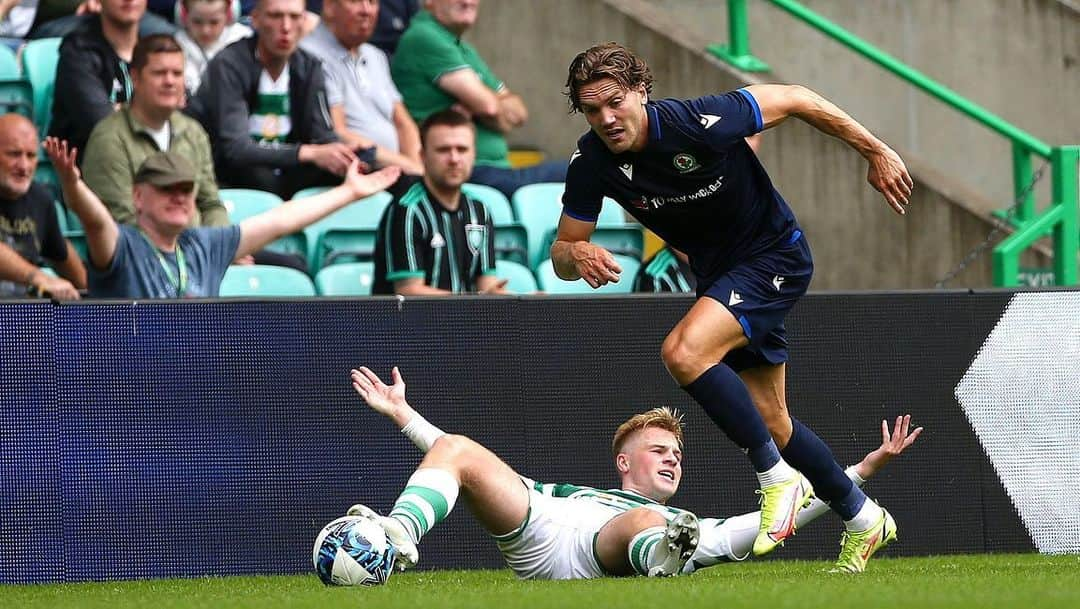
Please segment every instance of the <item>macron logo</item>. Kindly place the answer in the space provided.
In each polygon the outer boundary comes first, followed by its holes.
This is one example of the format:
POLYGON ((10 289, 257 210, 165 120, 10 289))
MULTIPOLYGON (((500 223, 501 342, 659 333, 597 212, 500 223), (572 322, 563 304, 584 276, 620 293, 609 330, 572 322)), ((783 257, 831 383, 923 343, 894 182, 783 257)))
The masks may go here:
POLYGON ((772 282, 776 290, 780 292, 782 283, 785 281, 785 278, 780 276, 774 276, 772 282))
POLYGON ((627 179, 632 181, 633 167, 631 163, 626 163, 619 166, 619 168, 624 175, 625 175, 627 179))
POLYGON ((732 290, 729 297, 729 303, 728 301, 729 306, 735 306, 743 302, 743 298, 736 291, 732 290))
POLYGON ((580 157, 581 155, 580 151, 576 148, 570 157, 569 162, 569 163, 573 163, 576 159, 580 157))
POLYGON ((703 114, 699 116, 699 122, 706 130, 710 128, 721 119, 721 116, 707 114, 703 114))

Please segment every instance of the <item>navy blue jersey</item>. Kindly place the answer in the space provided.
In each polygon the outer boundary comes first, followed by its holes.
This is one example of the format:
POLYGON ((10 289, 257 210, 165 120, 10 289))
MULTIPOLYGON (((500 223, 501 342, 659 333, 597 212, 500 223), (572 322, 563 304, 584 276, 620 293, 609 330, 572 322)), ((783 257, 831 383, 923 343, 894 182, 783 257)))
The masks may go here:
POLYGON ((579 139, 578 148, 571 157, 563 200, 565 214, 576 219, 591 222, 597 219, 604 197, 610 197, 670 245, 687 253, 694 273, 707 284, 735 266, 783 243, 797 228, 796 218, 743 138, 763 130, 761 112, 752 95, 742 89, 723 94, 690 100, 665 99, 647 104, 649 127, 648 141, 643 151, 613 154, 592 130, 579 139))

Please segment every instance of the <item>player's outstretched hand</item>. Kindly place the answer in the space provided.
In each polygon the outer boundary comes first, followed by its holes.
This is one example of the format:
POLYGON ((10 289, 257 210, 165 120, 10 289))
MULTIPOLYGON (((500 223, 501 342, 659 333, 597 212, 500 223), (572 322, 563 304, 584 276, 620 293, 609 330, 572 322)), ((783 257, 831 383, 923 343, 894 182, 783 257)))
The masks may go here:
POLYGON ((889 205, 899 214, 905 215, 914 183, 904 163, 898 154, 887 146, 882 145, 882 149, 868 158, 870 163, 867 179, 870 184, 883 195, 889 205))
POLYGON ((594 289, 598 288, 609 283, 615 283, 619 281, 619 274, 623 271, 610 252, 600 246, 584 241, 575 243, 572 252, 575 268, 580 276, 594 289))
POLYGON ((923 427, 918 427, 911 431, 910 424, 911 414, 896 417, 892 433, 890 433, 887 419, 881 422, 882 444, 876 449, 867 454, 861 462, 856 466, 856 470, 863 479, 868 479, 895 457, 911 446, 923 431, 923 427))
POLYGON ((374 410, 393 419, 401 410, 410 409, 405 397, 406 385, 397 367, 392 368, 392 384, 388 386, 372 371, 366 367, 351 370, 350 375, 353 387, 363 400, 374 410))

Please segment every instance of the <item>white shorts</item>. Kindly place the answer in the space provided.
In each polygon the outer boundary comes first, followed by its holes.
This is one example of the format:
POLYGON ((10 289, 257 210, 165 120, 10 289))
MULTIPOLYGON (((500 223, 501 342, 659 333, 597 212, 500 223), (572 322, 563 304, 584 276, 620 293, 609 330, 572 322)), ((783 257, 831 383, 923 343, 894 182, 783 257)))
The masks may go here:
POLYGON ((601 567, 595 554, 595 541, 600 529, 618 513, 589 500, 546 496, 534 489, 529 489, 530 506, 525 522, 516 530, 495 539, 509 567, 522 579, 583 579, 603 577, 607 575, 601 567))

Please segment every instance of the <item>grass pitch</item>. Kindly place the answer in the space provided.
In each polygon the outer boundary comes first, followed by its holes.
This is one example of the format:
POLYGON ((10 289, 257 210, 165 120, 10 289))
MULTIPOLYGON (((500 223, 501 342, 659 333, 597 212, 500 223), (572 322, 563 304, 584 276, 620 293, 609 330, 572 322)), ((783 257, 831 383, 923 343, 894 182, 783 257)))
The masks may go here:
POLYGON ((314 575, 243 577, 22 586, 0 586, 0 607, 79 607, 111 609, 146 607, 186 609, 235 607, 252 609, 361 607, 428 608, 486 607, 512 609, 547 607, 686 609, 694 607, 732 609, 802 609, 824 607, 828 609, 1054 607, 1074 609, 1080 606, 1080 556, 1048 556, 1032 555, 984 555, 872 560, 869 572, 856 576, 827 575, 828 562, 774 561, 717 566, 688 577, 660 579, 631 578, 565 582, 525 582, 516 580, 509 571, 433 571, 397 574, 382 588, 331 588, 323 586, 314 575))

